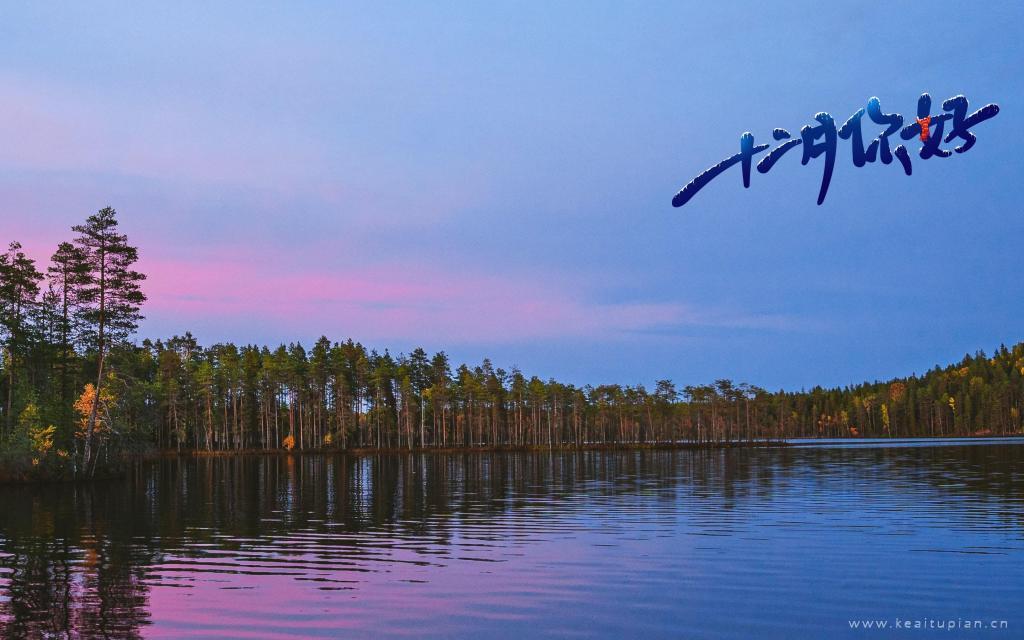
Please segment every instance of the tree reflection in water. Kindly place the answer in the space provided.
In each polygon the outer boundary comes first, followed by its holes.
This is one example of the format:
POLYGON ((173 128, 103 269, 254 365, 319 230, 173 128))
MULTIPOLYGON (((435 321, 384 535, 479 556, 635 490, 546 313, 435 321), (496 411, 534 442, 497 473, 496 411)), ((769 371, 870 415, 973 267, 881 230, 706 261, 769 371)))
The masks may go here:
MULTIPOLYGON (((394 454, 363 457, 333 455, 173 458, 138 464, 127 480, 84 485, 0 487, 0 637, 136 637, 151 622, 150 591, 154 584, 167 585, 158 567, 169 557, 198 557, 203 550, 216 549, 225 571, 272 570, 293 560, 309 562, 310 549, 276 548, 274 557, 253 557, 254 541, 268 543, 311 532, 332 537, 330 546, 313 551, 318 559, 338 563, 341 558, 352 571, 383 548, 399 549, 415 563, 430 565, 467 523, 495 521, 499 516, 520 512, 524 519, 566 518, 600 502, 628 501, 629 508, 669 510, 698 504, 686 526, 694 527, 753 501, 770 504, 775 492, 799 491, 802 484, 817 482, 871 486, 888 493, 927 491, 954 505, 982 501, 1020 505, 1022 446, 855 447, 738 450, 541 453, 394 454), (374 545, 360 544, 359 534, 374 534, 374 545), (234 555, 245 549, 247 564, 234 555)), ((1009 526, 1020 527, 1020 508, 1002 509, 1009 526)), ((525 535, 518 527, 488 532, 501 538, 525 535)), ((596 508, 586 512, 587 518, 604 518, 596 508)))

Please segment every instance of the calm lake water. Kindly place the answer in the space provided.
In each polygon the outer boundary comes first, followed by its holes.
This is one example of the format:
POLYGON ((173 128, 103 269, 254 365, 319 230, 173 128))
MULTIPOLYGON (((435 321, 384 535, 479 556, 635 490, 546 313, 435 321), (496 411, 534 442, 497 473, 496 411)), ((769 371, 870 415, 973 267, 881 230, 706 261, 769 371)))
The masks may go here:
POLYGON ((87 486, 0 487, 0 637, 117 637, 494 637, 909 638, 1024 638, 1024 442, 1016 440, 799 445, 777 449, 519 454, 246 457, 166 460, 142 465, 128 481, 87 486), (1005 629, 892 630, 897 621, 1006 621, 1005 629), (850 620, 887 620, 886 631, 850 629, 850 620))

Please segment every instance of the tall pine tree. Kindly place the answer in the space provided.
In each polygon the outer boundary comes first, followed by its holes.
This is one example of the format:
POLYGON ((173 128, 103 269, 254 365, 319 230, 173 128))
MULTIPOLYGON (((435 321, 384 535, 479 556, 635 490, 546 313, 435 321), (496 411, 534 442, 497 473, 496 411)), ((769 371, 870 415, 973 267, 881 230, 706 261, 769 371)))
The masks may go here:
POLYGON ((7 376, 7 390, 5 408, 5 433, 9 435, 13 424, 15 375, 19 360, 27 347, 31 325, 29 318, 39 292, 39 283, 43 276, 36 269, 35 262, 24 254, 20 243, 12 241, 6 253, 0 256, 0 329, 3 333, 4 347, 4 362, 7 376))
POLYGON ((71 412, 72 368, 76 360, 73 346, 75 338, 75 321, 82 294, 82 287, 89 283, 89 268, 83 250, 67 242, 61 242, 51 258, 51 263, 47 270, 50 296, 54 306, 54 322, 55 362, 58 373, 58 390, 61 424, 69 424, 73 421, 71 412))
MULTIPOLYGON (((118 232, 118 222, 114 208, 106 207, 88 218, 85 224, 72 227, 79 235, 74 244, 82 253, 87 270, 78 293, 79 311, 83 341, 87 349, 95 352, 97 360, 96 397, 101 399, 105 359, 110 347, 123 342, 133 333, 142 317, 139 307, 146 299, 139 286, 146 276, 132 268, 138 258, 137 249, 129 244, 126 236, 118 232)), ((83 451, 83 469, 88 469, 95 449, 95 435, 99 402, 93 402, 86 425, 86 433, 83 451)))

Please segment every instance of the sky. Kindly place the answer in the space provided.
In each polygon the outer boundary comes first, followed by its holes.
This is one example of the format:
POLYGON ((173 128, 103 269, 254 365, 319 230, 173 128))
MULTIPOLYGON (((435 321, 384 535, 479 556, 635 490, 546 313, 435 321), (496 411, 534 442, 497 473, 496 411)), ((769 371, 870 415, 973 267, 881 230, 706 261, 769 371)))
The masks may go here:
POLYGON ((1022 3, 787 3, 589 2, 341 3, 5 3, 0 10, 0 241, 19 240, 41 264, 86 216, 109 204, 118 210, 122 230, 138 245, 149 298, 139 336, 157 338, 190 331, 203 343, 310 343, 321 335, 400 353, 419 345, 474 364, 489 356, 496 365, 574 383, 703 383, 726 377, 775 389, 839 385, 905 375, 1023 340, 1024 288, 1020 274, 1024 200, 1022 3), (777 126, 795 133, 823 110, 841 123, 875 95, 884 109, 912 117, 921 92, 931 93, 936 114, 945 98, 963 93, 974 108, 997 102, 1001 113, 973 129, 979 140, 967 153, 922 161, 911 140, 912 177, 895 164, 852 165, 850 141, 841 141, 828 198, 816 206, 823 158, 802 165, 796 149, 744 190, 738 166, 719 176, 681 209, 670 206, 674 194, 698 173, 737 152, 743 131, 766 143, 777 126))

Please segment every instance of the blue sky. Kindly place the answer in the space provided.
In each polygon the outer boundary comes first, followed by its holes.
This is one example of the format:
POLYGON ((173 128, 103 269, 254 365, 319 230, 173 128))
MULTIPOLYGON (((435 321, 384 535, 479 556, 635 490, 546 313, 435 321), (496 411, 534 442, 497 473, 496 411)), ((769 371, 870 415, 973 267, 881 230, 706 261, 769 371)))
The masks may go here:
POLYGON ((1022 175, 1022 4, 898 3, 879 5, 804 3, 470 3, 406 4, 103 4, 54 7, 28 3, 0 8, 0 239, 19 239, 42 262, 87 214, 109 203, 119 210, 124 230, 139 244, 151 299, 141 334, 155 337, 192 330, 204 343, 310 341, 322 334, 401 352, 419 344, 475 363, 487 355, 498 365, 575 382, 649 383, 665 376, 685 385, 727 376, 772 388, 836 385, 917 372, 977 350, 1020 341, 1024 298, 1020 282, 1022 175), (669 204, 678 189, 702 170, 736 152, 742 131, 767 143, 775 126, 795 132, 821 110, 842 121, 876 95, 885 109, 912 116, 922 91, 940 101, 964 93, 975 108, 994 101, 1002 112, 975 129, 979 142, 965 155, 922 161, 912 140, 913 176, 904 176, 897 164, 853 167, 849 142, 841 142, 828 200, 818 207, 821 159, 801 167, 797 150, 743 190, 738 167, 717 178, 681 210, 669 204))

